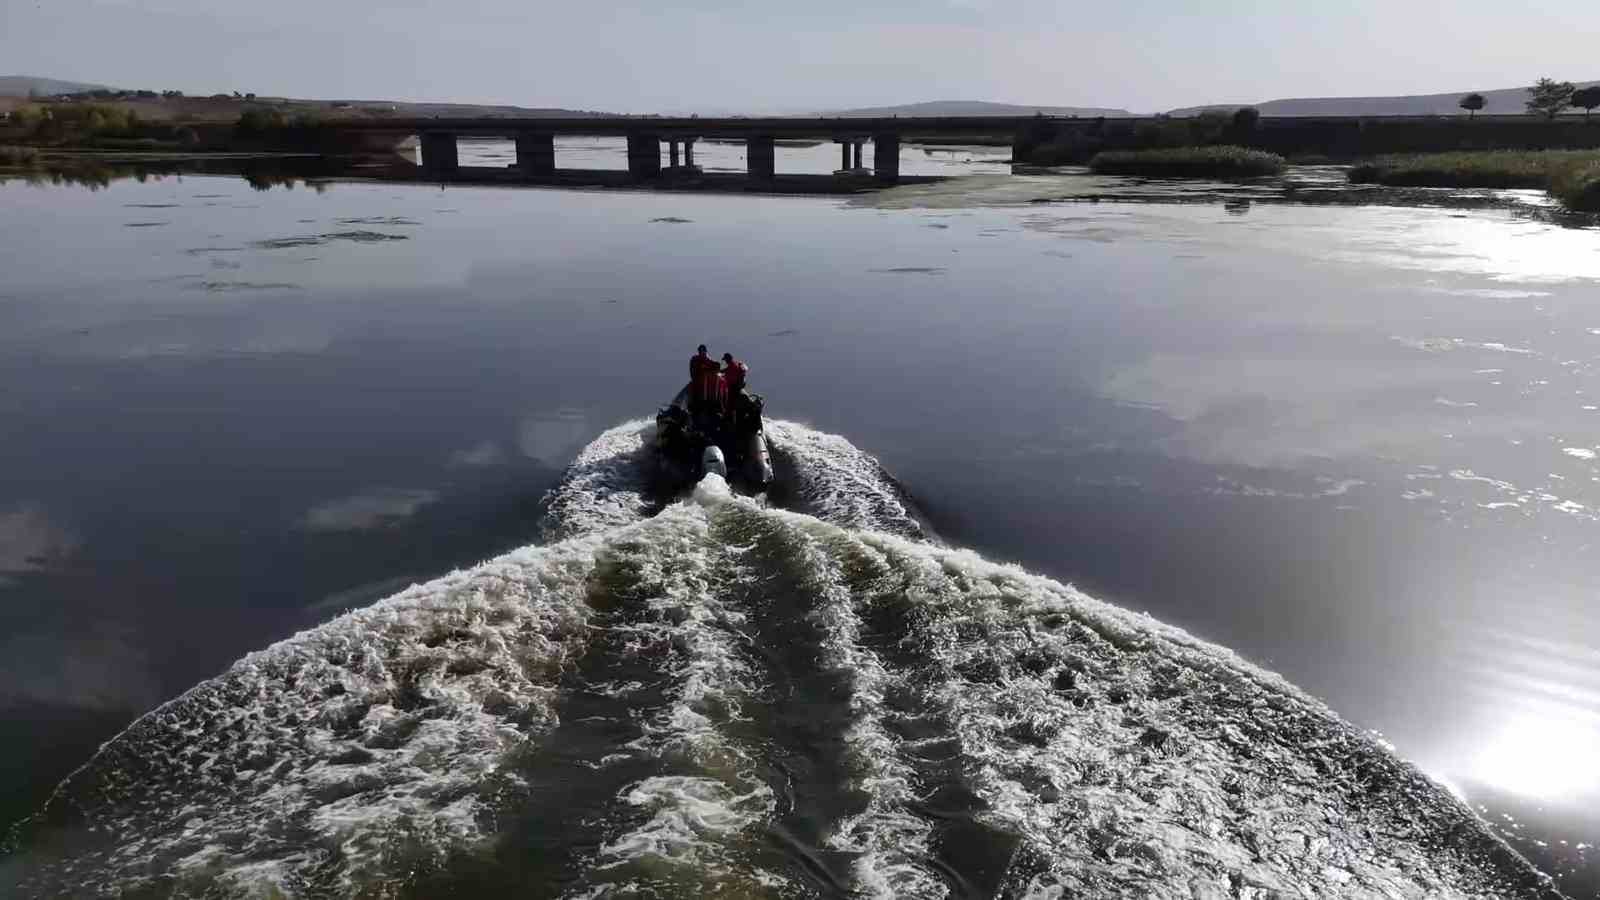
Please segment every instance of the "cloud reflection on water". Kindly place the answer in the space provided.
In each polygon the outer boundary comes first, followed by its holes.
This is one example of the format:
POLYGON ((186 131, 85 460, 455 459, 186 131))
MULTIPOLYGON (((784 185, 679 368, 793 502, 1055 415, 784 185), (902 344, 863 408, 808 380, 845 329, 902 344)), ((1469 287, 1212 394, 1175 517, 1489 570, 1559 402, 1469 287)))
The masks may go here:
POLYGON ((0 512, 0 588, 4 588, 14 580, 10 576, 43 571, 57 565, 79 547, 79 541, 69 530, 54 520, 40 507, 34 504, 22 503, 0 512))
POLYGON ((421 509, 439 499, 438 492, 427 489, 381 487, 318 504, 308 511, 302 519, 302 527, 312 531, 354 531, 389 527, 413 516, 421 509))

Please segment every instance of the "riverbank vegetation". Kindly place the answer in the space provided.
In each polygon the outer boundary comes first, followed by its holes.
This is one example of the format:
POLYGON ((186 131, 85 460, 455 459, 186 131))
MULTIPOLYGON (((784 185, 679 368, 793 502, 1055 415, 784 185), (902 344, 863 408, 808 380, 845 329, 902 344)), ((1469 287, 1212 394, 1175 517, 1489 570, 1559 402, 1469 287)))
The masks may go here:
POLYGON ((49 144, 73 142, 96 136, 126 136, 135 133, 141 124, 138 116, 126 108, 110 104, 72 103, 71 104, 27 105, 12 111, 5 128, 6 138, 29 143, 49 144))
POLYGON ((113 104, 74 102, 70 103, 32 104, 15 109, 0 125, 0 144, 21 145, 54 150, 173 151, 196 152, 317 151, 326 150, 331 139, 324 117, 313 111, 288 112, 265 106, 246 107, 232 124, 144 120, 133 109, 113 104))
POLYGON ((1600 151, 1550 151, 1508 151, 1462 152, 1384 156, 1353 166, 1347 175, 1352 182, 1414 187, 1523 188, 1548 188, 1558 172, 1582 163, 1600 160, 1600 151))
POLYGON ((1089 168, 1097 174, 1182 178, 1237 178, 1266 176, 1281 173, 1286 166, 1286 160, 1279 155, 1232 145, 1214 145, 1150 150, 1101 152, 1090 160, 1089 168))
POLYGON ((152 122, 141 119, 135 111, 121 105, 81 103, 27 105, 14 110, 0 128, 0 141, 37 148, 139 151, 160 150, 200 150, 201 138, 195 128, 174 122, 152 122))
POLYGON ((296 150, 314 150, 322 148, 328 137, 325 118, 317 114, 308 112, 289 114, 271 108, 254 108, 243 111, 233 129, 232 143, 251 149, 296 150))
POLYGON ((33 147, 0 146, 0 165, 15 167, 33 165, 38 159, 38 151, 33 147))
POLYGON ((1572 210, 1600 213, 1600 156, 1585 162, 1577 163, 1560 169, 1551 176, 1549 192, 1572 210))
POLYGON ((1506 151, 1442 153, 1381 157, 1352 167, 1348 174, 1350 182, 1410 187, 1440 187, 1501 189, 1544 188, 1571 209, 1586 211, 1600 211, 1600 151, 1589 150, 1569 151, 1506 151))
POLYGON ((1148 119, 1068 119, 1039 117, 1017 135, 1012 149, 1016 163, 1047 166, 1084 163, 1100 152, 1163 149, 1194 146, 1235 145, 1292 158, 1309 154, 1348 162, 1382 154, 1509 150, 1546 150, 1600 148, 1600 121, 1590 121, 1589 112, 1600 106, 1600 86, 1578 88, 1571 83, 1542 79, 1527 90, 1526 115, 1498 115, 1475 118, 1489 103, 1483 94, 1469 94, 1459 99, 1460 115, 1373 116, 1337 115, 1280 116, 1263 121, 1255 109, 1244 107, 1229 111, 1210 110, 1193 117, 1158 116, 1148 119), (1581 118, 1567 113, 1574 108, 1585 111, 1581 118))
POLYGON ((1243 145, 1249 143, 1259 121, 1259 111, 1246 107, 1229 114, 1215 111, 1188 118, 1166 118, 1133 122, 1105 119, 1061 121, 1038 117, 1034 123, 1017 135, 1013 145, 1014 162, 1048 166, 1086 163, 1100 153, 1111 151, 1173 149, 1218 145, 1243 145))

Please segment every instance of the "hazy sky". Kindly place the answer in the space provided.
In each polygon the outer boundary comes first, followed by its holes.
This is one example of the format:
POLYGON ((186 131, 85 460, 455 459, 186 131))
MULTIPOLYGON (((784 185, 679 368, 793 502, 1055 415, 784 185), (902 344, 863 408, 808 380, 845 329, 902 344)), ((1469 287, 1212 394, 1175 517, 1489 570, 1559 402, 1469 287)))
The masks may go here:
POLYGON ((756 0, 454 0, 0 0, 0 74, 28 74, 141 88, 212 92, 230 90, 305 97, 493 102, 620 111, 793 111, 946 99, 982 99, 1032 104, 1118 106, 1141 112, 1209 102, 1256 102, 1277 97, 1423 93, 1520 86, 1541 75, 1573 80, 1600 79, 1600 11, 1591 0, 1532 0, 1520 4, 1482 0, 1282 0, 1101 0, 1091 3, 1042 0, 800 0, 782 4, 756 0))

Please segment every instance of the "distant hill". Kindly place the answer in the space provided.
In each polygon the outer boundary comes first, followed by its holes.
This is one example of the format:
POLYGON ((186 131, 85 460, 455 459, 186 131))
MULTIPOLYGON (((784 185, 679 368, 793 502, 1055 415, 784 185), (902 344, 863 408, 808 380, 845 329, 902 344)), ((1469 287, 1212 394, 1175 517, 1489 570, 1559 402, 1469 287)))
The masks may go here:
POLYGON ((13 75, 0 77, 0 96, 19 97, 26 97, 33 93, 43 96, 107 89, 104 85, 74 82, 30 76, 13 75))
MULTIPOLYGON (((1249 104, 1222 104, 1174 109, 1167 114, 1174 116, 1193 116, 1211 110, 1230 112, 1241 106, 1253 106, 1264 116, 1293 117, 1326 116, 1461 115, 1466 113, 1457 106, 1460 99, 1473 90, 1463 90, 1451 93, 1403 96, 1281 99, 1249 104)), ((1525 102, 1529 95, 1525 87, 1479 91, 1486 98, 1486 107, 1479 113, 1488 115, 1521 114, 1525 112, 1525 102)), ((1579 82, 1578 87, 1594 85, 1600 82, 1579 82)))
POLYGON ((357 114, 387 113, 407 116, 472 117, 557 117, 572 118, 614 115, 610 113, 558 108, 531 108, 509 105, 491 105, 380 100, 313 100, 273 97, 236 98, 227 93, 176 98, 137 97, 134 91, 93 84, 22 75, 0 76, 0 98, 25 98, 31 95, 50 96, 98 91, 116 91, 119 96, 107 99, 139 102, 140 113, 158 119, 167 117, 164 112, 182 113, 203 119, 212 117, 207 113, 220 112, 232 119, 238 112, 229 106, 245 102, 266 105, 314 107, 338 111, 350 110, 357 114))
POLYGON ((822 116, 846 117, 941 116, 948 117, 969 116, 980 117, 984 116, 1007 117, 1029 116, 1039 113, 1049 116, 1110 117, 1127 117, 1133 114, 1124 109, 1112 108, 1050 106, 1032 106, 976 101, 932 101, 905 105, 861 108, 822 112, 822 116))
POLYGON ((194 121, 235 121, 245 108, 274 108, 287 115, 311 112, 338 118, 364 118, 377 116, 426 117, 471 117, 580 118, 613 115, 609 113, 559 108, 532 108, 509 105, 497 105, 379 100, 314 100, 267 96, 238 96, 228 93, 167 97, 148 91, 139 92, 88 84, 27 76, 2 76, 0 80, 0 111, 24 104, 31 90, 41 97, 106 90, 110 95, 97 98, 97 102, 115 103, 130 109, 146 121, 162 121, 182 118, 194 121))

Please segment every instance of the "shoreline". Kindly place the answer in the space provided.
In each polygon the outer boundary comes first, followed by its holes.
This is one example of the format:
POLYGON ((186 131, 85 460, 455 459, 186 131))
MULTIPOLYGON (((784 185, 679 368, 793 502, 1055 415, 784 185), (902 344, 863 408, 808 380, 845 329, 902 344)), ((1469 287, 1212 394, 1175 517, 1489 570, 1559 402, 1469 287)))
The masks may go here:
POLYGON ((664 170, 656 177, 640 178, 620 169, 559 169, 549 174, 526 174, 513 167, 462 166, 449 173, 436 172, 397 158, 380 160, 302 152, 279 153, 97 150, 41 150, 32 163, 0 167, 0 178, 38 176, 68 179, 77 178, 102 183, 118 178, 157 174, 234 175, 267 184, 299 179, 314 183, 335 181, 408 184, 653 191, 665 192, 821 196, 851 195, 874 192, 901 185, 926 185, 947 181, 960 176, 932 175, 901 175, 892 183, 881 182, 869 171, 846 174, 781 173, 769 178, 754 178, 742 172, 689 172, 664 170))
POLYGON ((508 167, 468 166, 448 175, 428 172, 416 164, 328 157, 319 154, 93 151, 57 151, 28 166, 0 166, 0 183, 11 180, 77 182, 100 188, 120 179, 187 175, 243 178, 259 190, 301 183, 317 191, 333 184, 401 184, 440 187, 512 188, 787 197, 839 197, 853 204, 887 208, 1001 207, 1048 204, 1215 204, 1241 215, 1253 204, 1320 206, 1387 206, 1508 211, 1524 217, 1571 227, 1590 228, 1600 225, 1598 214, 1572 210, 1560 203, 1536 204, 1512 191, 1464 187, 1395 187, 1347 182, 1344 166, 1291 166, 1287 174, 1238 180, 1096 175, 1083 167, 1012 166, 1011 175, 902 175, 895 184, 880 183, 869 173, 846 175, 794 173, 756 181, 742 172, 662 173, 658 178, 639 180, 623 170, 568 169, 530 177, 508 167))

